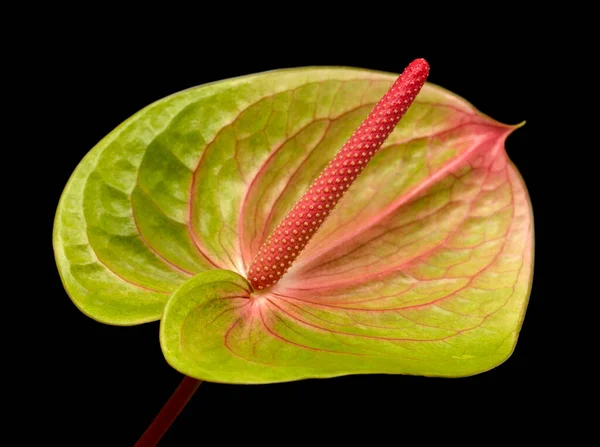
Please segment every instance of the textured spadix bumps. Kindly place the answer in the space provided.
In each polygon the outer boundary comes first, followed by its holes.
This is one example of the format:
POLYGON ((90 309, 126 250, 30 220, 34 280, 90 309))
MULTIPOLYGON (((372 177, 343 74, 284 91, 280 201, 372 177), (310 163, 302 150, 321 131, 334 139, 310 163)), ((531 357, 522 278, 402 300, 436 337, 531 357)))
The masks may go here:
POLYGON ((126 325, 161 319, 161 345, 168 361, 186 375, 221 382, 260 383, 371 372, 456 376, 478 373, 503 362, 514 348, 527 303, 532 271, 533 226, 529 201, 519 174, 507 158, 502 144, 513 129, 481 114, 464 100, 436 86, 426 83, 405 116, 352 186, 352 195, 343 198, 280 282, 259 294, 253 294, 245 273, 264 242, 394 82, 396 75, 344 68, 309 68, 274 72, 223 81, 180 92, 146 107, 114 130, 83 159, 68 182, 57 211, 54 235, 55 257, 65 286, 74 303, 85 313, 102 322, 126 325))
POLYGON ((248 271, 249 280, 255 289, 262 290, 277 283, 322 224, 338 202, 374 155, 378 151, 412 103, 424 84, 429 73, 429 65, 424 59, 417 59, 408 66, 336 155, 268 238, 260 249, 248 271))

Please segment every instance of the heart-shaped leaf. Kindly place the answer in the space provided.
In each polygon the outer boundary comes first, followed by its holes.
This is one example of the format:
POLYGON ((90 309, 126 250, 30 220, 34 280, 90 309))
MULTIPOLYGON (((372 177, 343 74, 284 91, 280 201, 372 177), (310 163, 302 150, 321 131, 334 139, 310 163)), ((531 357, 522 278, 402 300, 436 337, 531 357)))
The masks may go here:
POLYGON ((66 290, 80 309, 97 320, 114 324, 133 324, 159 319, 167 305, 161 325, 161 343, 167 360, 181 372, 194 377, 220 382, 261 383, 358 373, 398 373, 463 377, 501 364, 514 349, 530 291, 533 256, 533 226, 531 208, 523 182, 505 154, 503 143, 513 129, 481 114, 462 99, 438 87, 426 83, 409 111, 283 278, 265 293, 253 295, 245 273, 261 244, 394 81, 394 75, 363 70, 336 68, 309 68, 266 73, 219 82, 177 93, 142 110, 109 134, 80 163, 64 191, 56 216, 54 243, 57 262, 66 290))

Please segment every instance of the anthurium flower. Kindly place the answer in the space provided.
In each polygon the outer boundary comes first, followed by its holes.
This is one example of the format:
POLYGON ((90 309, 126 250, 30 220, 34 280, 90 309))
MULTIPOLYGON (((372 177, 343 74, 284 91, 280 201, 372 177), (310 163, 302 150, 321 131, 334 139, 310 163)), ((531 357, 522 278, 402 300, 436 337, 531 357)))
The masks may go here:
POLYGON ((86 155, 68 182, 57 210, 54 234, 56 260, 65 288, 76 305, 89 316, 107 324, 132 325, 161 319, 160 342, 167 361, 182 373, 197 379, 233 383, 266 383, 364 373, 389 373, 455 377, 483 372, 503 362, 513 351, 524 316, 532 279, 533 227, 531 207, 523 181, 504 150, 505 139, 518 126, 504 125, 482 114, 463 99, 433 84, 424 84, 429 66, 417 59, 398 80, 396 75, 359 69, 337 68, 308 68, 276 71, 217 82, 180 92, 149 105, 119 126, 86 155))

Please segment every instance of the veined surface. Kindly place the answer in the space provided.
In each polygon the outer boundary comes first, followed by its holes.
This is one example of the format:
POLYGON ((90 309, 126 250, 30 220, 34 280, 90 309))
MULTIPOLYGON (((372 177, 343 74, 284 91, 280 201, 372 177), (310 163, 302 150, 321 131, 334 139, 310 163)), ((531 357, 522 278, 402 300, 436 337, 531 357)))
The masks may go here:
POLYGON ((126 325, 158 320, 169 302, 161 327, 161 341, 166 357, 174 367, 191 376, 214 381, 256 383, 372 372, 457 376, 479 373, 504 361, 514 349, 529 295, 533 261, 533 225, 531 208, 523 182, 503 149, 505 139, 513 129, 481 114, 461 98, 427 83, 409 111, 282 280, 265 294, 250 297, 245 272, 261 244, 393 82, 396 75, 346 68, 307 68, 259 74, 192 88, 154 103, 123 123, 86 155, 67 184, 57 211, 54 234, 55 257, 67 292, 82 311, 101 322, 126 325), (225 285, 220 275, 229 275, 225 285))

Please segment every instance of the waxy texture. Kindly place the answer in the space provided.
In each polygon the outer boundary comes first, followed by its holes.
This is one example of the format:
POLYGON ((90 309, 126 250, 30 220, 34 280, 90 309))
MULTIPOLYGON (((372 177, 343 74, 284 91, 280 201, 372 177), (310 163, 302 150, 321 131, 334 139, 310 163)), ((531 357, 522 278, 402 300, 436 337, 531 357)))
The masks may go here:
POLYGON ((254 259, 248 271, 248 276, 251 284, 255 289, 262 290, 276 284, 320 227, 331 211, 382 145, 410 106, 426 81, 429 71, 429 64, 424 59, 417 59, 408 66, 376 106, 321 173, 265 242, 254 259))
POLYGON ((148 106, 111 132, 82 160, 66 186, 56 214, 54 248, 59 271, 68 294, 83 312, 104 323, 128 325, 161 319, 161 345, 168 363, 193 378, 232 383, 263 383, 359 373, 395 373, 462 377, 484 371, 502 363, 514 349, 528 300, 533 264, 533 220, 525 186, 504 150, 504 140, 516 127, 499 124, 453 94, 427 82, 401 121, 278 284, 254 294, 245 274, 262 245, 398 77, 390 74, 343 68, 309 68, 274 72, 223 81, 183 91, 148 106))

